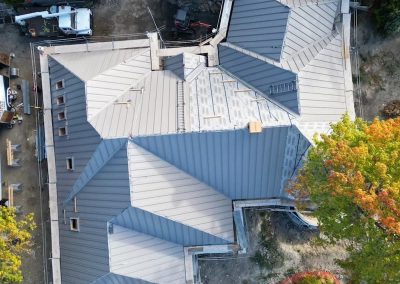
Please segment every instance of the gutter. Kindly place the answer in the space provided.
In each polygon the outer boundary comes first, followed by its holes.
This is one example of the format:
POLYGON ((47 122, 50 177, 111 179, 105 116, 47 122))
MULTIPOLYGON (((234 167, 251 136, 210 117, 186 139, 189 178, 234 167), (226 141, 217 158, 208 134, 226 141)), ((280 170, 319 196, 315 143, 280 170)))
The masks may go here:
POLYGON ((54 148, 52 118, 52 111, 51 98, 50 83, 47 50, 42 47, 38 47, 40 55, 40 63, 42 83, 43 103, 44 131, 45 129, 45 145, 47 154, 48 174, 49 182, 48 182, 50 218, 52 254, 51 258, 52 266, 52 275, 54 284, 61 284, 60 254, 59 237, 58 205, 57 200, 57 189, 56 166, 54 148))

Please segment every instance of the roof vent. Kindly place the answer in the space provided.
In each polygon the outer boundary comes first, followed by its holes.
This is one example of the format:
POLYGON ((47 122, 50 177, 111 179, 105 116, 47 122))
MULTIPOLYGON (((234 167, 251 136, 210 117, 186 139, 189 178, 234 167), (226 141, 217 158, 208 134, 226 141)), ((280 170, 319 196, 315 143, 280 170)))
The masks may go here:
POLYGON ((249 131, 249 133, 253 134, 256 133, 261 133, 262 131, 262 126, 261 122, 257 121, 251 121, 251 123, 250 121, 248 125, 249 131))

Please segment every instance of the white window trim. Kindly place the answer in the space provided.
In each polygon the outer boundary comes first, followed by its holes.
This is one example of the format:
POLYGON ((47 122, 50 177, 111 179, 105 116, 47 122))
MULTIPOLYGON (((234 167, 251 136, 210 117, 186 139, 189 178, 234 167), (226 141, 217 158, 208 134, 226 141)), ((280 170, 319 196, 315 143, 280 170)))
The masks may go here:
POLYGON ((66 119, 66 111, 64 110, 59 112, 58 111, 57 117, 59 121, 67 120, 66 119), (63 114, 64 117, 62 118, 60 118, 60 114, 63 114))
POLYGON ((58 133, 60 137, 63 137, 68 135, 68 131, 67 126, 63 126, 65 127, 59 127, 59 133, 58 133), (60 129, 64 129, 65 131, 65 132, 63 135, 61 132, 62 130, 60 129))
POLYGON ((57 90, 64 89, 65 87, 65 83, 64 79, 57 81, 55 85, 56 89, 57 90), (59 87, 59 83, 61 83, 61 87, 59 87))
POLYGON ((73 171, 75 167, 74 166, 74 157, 70 156, 72 157, 66 157, 66 164, 67 170, 72 171, 73 171), (71 158, 71 166, 73 167, 69 168, 69 161, 71 158))
POLYGON ((65 103, 65 95, 61 95, 57 96, 56 101, 57 99, 57 105, 64 105, 65 103), (61 98, 62 96, 62 101, 60 104, 59 99, 60 98, 61 98))
POLYGON ((70 230, 72 231, 79 232, 80 230, 80 226, 79 217, 70 217, 70 230), (73 226, 73 221, 71 220, 76 220, 76 224, 77 226, 75 229, 73 226))

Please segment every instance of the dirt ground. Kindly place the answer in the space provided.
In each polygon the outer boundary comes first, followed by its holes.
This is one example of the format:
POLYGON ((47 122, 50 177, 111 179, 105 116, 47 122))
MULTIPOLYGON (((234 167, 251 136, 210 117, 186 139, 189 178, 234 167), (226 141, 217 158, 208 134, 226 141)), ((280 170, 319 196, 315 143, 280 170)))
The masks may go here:
POLYGON ((153 15, 158 26, 171 25, 175 9, 174 6, 167 1, 159 0, 102 0, 93 7, 94 35, 116 35, 141 33, 155 30, 155 26, 147 9, 149 7, 153 15))
POLYGON ((313 244, 313 239, 319 232, 302 229, 294 224, 284 212, 277 212, 246 210, 246 222, 249 234, 249 249, 247 253, 235 256, 227 256, 223 258, 220 256, 208 256, 199 260, 200 272, 203 283, 208 284, 222 284, 229 283, 252 284, 259 284, 263 283, 268 284, 277 283, 289 275, 300 271, 313 270, 327 270, 332 272, 344 280, 342 275, 343 271, 336 265, 335 259, 340 259, 346 256, 345 250, 339 246, 331 246, 324 248, 317 246, 313 244))
MULTIPOLYGON (((161 29, 163 38, 167 40, 172 40, 179 39, 171 32, 174 27, 174 16, 179 8, 187 4, 192 3, 194 8, 193 13, 193 19, 208 23, 215 27, 217 24, 219 14, 219 10, 216 9, 217 5, 209 4, 214 1, 202 0, 193 0, 189 1, 179 0, 101 0, 93 6, 93 21, 94 25, 93 32, 94 36, 115 35, 129 35, 139 33, 143 33, 156 30, 155 23, 159 29, 161 29), (154 18, 154 23, 151 17, 149 10, 154 18)), ((186 39, 192 39, 196 38, 207 31, 202 30, 199 34, 186 36, 184 35, 179 35, 179 38, 183 37, 186 39)))
MULTIPOLYGON (((391 101, 400 99, 400 60, 399 56, 400 52, 400 35, 385 38, 377 32, 373 25, 371 18, 366 12, 358 12, 358 28, 357 43, 360 61, 361 99, 355 95, 355 106, 357 115, 365 119, 370 120, 377 116, 380 116, 380 112, 387 103, 391 101)), ((353 55, 353 82, 356 74, 355 58, 353 55)))
MULTIPOLYGON (((7 185, 14 183, 22 183, 22 192, 14 192, 14 205, 18 206, 22 206, 22 214, 34 212, 37 228, 33 236, 34 247, 31 255, 27 255, 23 259, 22 269, 25 281, 23 283, 30 283, 34 284, 45 283, 45 279, 48 272, 48 265, 47 260, 50 255, 44 236, 49 240, 47 221, 48 219, 48 197, 45 190, 40 191, 37 166, 37 160, 35 156, 35 139, 36 135, 35 128, 36 111, 32 109, 32 115, 24 115, 22 108, 16 110, 22 115, 23 121, 21 124, 15 124, 12 130, 1 126, 0 133, 0 146, 1 162, 3 185, 3 197, 7 198, 8 194, 7 185), (6 155, 6 139, 10 139, 12 143, 21 145, 21 152, 15 154, 15 158, 21 159, 21 167, 12 168, 7 166, 6 155)), ((17 27, 10 25, 0 25, 0 52, 8 54, 12 52, 16 55, 12 62, 12 66, 20 69, 20 77, 10 81, 11 86, 21 85, 21 80, 25 79, 30 81, 30 86, 32 86, 32 73, 29 44, 28 38, 20 36, 17 27)), ((17 102, 13 105, 18 105, 22 100, 22 95, 19 90, 17 102)), ((0 73, 4 75, 8 74, 8 68, 2 68, 0 73)), ((33 93, 31 90, 31 106, 34 102, 33 93)))

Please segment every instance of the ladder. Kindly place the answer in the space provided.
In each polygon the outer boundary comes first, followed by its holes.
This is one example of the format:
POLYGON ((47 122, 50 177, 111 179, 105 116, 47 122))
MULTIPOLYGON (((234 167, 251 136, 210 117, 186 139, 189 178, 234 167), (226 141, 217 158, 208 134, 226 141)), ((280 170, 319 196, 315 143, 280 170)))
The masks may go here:
POLYGON ((177 129, 178 133, 182 133, 185 132, 185 115, 184 111, 185 107, 184 90, 184 82, 182 81, 177 81, 177 129))

